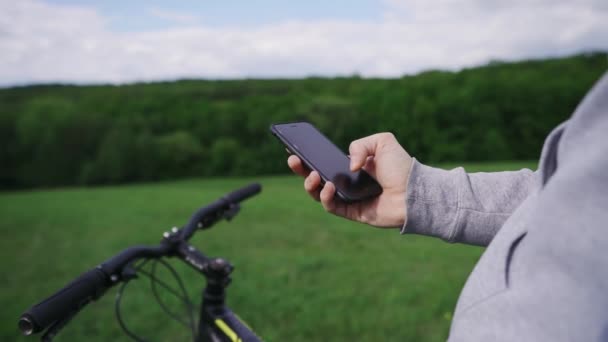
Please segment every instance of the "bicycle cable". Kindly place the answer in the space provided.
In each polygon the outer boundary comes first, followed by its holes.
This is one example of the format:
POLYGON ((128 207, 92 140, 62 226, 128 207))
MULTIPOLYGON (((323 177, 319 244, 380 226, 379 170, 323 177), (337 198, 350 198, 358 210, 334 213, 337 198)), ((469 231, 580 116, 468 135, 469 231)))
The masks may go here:
MULTIPOLYGON (((154 259, 150 272, 142 268, 153 259, 145 259, 134 267, 137 274, 142 274, 149 278, 152 291, 156 301, 167 316, 188 328, 192 334, 192 339, 195 340, 197 332, 195 322, 194 305, 190 298, 182 280, 175 268, 163 259, 154 259), (185 305, 188 312, 188 321, 181 318, 169 309, 165 303, 161 300, 158 294, 157 285, 159 285, 170 293, 178 298, 185 305), (158 268, 155 266, 159 263, 162 264, 171 274, 179 285, 179 290, 177 290, 158 278, 156 274, 158 268)), ((127 279, 120 287, 117 292, 115 300, 115 315, 120 326, 124 333, 135 341, 140 342, 147 342, 147 340, 136 334, 128 328, 124 320, 121 310, 121 303, 126 286, 131 282, 127 279)))
POLYGON ((196 328, 194 314, 194 305, 189 297, 184 284, 181 278, 174 268, 164 260, 158 259, 153 261, 151 274, 154 276, 150 278, 150 285, 154 296, 157 302, 164 312, 178 322, 179 322, 191 330, 193 335, 193 341, 196 337, 196 328), (183 296, 179 296, 179 297, 185 306, 188 313, 188 322, 180 318, 177 314, 173 313, 161 299, 158 293, 157 284, 161 283, 156 276, 157 264, 160 263, 168 269, 177 281, 183 296))

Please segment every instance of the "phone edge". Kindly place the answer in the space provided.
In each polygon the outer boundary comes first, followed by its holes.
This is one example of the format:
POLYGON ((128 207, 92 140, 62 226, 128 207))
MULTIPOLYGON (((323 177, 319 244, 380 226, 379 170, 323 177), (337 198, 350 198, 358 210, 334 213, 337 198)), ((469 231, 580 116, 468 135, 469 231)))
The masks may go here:
MULTIPOLYGON (((297 151, 294 151, 288 143, 284 139, 281 134, 275 128, 275 126, 280 125, 290 124, 297 123, 307 123, 313 125, 306 121, 294 121, 292 122, 287 122, 271 124, 270 129, 271 133, 289 150, 291 154, 294 154, 299 157, 302 162, 311 170, 315 171, 320 175, 321 179, 323 185, 329 181, 326 176, 322 174, 322 172, 312 167, 310 162, 303 156, 297 151)), ((336 191, 336 195, 343 201, 347 203, 352 203, 358 201, 347 197, 334 185, 336 191)), ((363 200, 368 198, 364 198, 363 200)))

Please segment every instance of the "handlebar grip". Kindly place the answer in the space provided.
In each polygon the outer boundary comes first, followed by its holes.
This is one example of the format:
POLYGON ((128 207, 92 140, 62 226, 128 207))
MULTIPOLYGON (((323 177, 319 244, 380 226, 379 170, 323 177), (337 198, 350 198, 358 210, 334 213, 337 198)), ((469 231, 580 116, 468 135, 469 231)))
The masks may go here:
POLYGON ((54 322, 65 317, 90 301, 97 298, 110 286, 110 282, 106 274, 100 268, 96 268, 84 273, 65 287, 46 299, 28 309, 19 319, 19 328, 25 336, 42 331, 54 322))
POLYGON ((258 183, 253 183, 249 185, 228 194, 223 197, 222 199, 231 203, 237 203, 242 201, 250 197, 255 195, 261 191, 261 185, 258 183))

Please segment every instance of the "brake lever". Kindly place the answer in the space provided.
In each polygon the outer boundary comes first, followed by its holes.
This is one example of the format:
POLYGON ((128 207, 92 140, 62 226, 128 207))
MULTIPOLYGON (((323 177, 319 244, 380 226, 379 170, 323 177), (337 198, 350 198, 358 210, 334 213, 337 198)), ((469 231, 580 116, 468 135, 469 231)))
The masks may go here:
POLYGON ((121 281, 130 281, 130 280, 138 278, 136 267, 134 265, 135 261, 132 261, 123 268, 121 272, 121 281))
POLYGON ((210 228, 218 221, 222 219, 229 221, 237 215, 240 210, 240 205, 237 203, 231 203, 227 209, 212 216, 205 217, 197 224, 197 228, 203 230, 210 228))

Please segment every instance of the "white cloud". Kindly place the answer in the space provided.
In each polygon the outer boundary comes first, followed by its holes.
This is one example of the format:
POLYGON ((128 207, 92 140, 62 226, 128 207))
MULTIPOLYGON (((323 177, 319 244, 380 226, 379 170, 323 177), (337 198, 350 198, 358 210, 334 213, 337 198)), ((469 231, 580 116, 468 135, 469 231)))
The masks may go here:
POLYGON ((235 28, 194 26, 195 16, 152 9, 154 13, 179 24, 171 29, 142 32, 115 32, 109 26, 109 20, 91 8, 48 4, 32 0, 0 1, 0 84, 65 81, 70 82, 110 82, 114 83, 181 78, 295 77, 311 75, 340 75, 357 73, 367 76, 397 76, 430 68, 459 68, 486 62, 492 59, 515 59, 571 53, 594 48, 608 49, 608 7, 603 0, 572 0, 568 1, 532 0, 493 1, 487 0, 451 1, 385 0, 386 14, 381 21, 372 22, 336 20, 304 21, 285 21, 254 28, 235 28))

